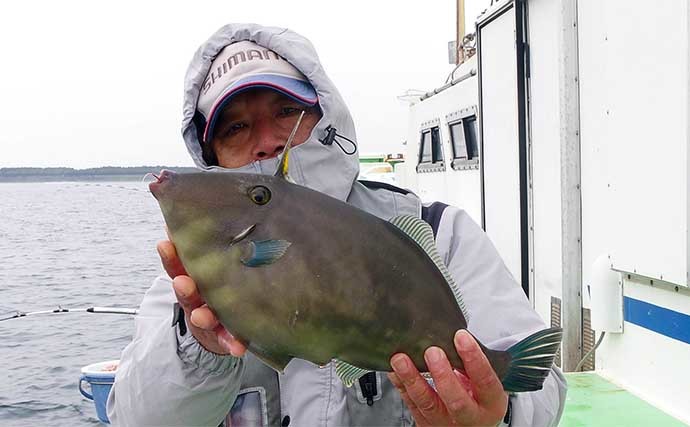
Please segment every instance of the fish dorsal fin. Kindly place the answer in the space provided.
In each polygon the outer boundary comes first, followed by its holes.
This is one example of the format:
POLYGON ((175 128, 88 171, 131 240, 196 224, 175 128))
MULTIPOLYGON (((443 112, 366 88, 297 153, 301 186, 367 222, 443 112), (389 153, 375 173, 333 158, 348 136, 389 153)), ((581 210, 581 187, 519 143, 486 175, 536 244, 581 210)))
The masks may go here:
POLYGON ((339 360, 335 360, 335 370, 336 374, 341 380, 346 387, 350 387, 361 377, 372 370, 365 370, 367 369, 360 368, 339 360))
POLYGON ((466 321, 470 320, 459 288, 455 283, 445 264, 442 260, 436 246, 432 228, 427 222, 417 217, 409 215, 402 215, 392 218, 389 222, 398 228, 418 244, 426 253, 442 273, 454 295, 466 321))

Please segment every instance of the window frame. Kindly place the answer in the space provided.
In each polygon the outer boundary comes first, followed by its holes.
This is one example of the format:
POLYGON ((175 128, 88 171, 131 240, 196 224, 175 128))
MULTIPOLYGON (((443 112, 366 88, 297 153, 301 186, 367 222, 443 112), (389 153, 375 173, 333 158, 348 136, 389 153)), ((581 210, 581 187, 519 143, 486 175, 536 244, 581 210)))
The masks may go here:
POLYGON ((451 168, 455 170, 478 170, 481 156, 480 143, 478 110, 476 105, 468 107, 446 115, 446 126, 448 131, 453 158, 451 162, 451 168), (465 130, 464 121, 474 117, 477 154, 477 156, 473 158, 456 157, 456 145, 453 139, 452 127, 458 125, 462 128, 463 142, 465 148, 465 152, 468 157, 471 154, 469 148, 465 130))
POLYGON ((429 172, 441 172, 446 170, 445 162, 444 143, 442 136, 440 119, 434 119, 421 124, 419 134, 419 145, 416 170, 418 173, 429 172), (424 139, 426 133, 430 134, 429 139, 431 154, 431 161, 422 161, 425 146, 424 139), (433 136, 434 128, 438 133, 438 140, 437 149, 436 151, 433 136))

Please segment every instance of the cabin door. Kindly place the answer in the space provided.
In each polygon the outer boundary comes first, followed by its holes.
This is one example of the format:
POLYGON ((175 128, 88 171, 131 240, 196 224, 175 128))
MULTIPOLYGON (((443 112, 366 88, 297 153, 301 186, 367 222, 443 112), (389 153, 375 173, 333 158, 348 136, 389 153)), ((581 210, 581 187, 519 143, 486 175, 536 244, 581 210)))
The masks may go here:
POLYGON ((510 1, 484 15, 477 24, 479 74, 479 97, 481 145, 482 225, 501 255, 514 278, 519 281, 528 296, 530 287, 528 216, 527 111, 525 99, 526 85, 523 34, 523 1, 510 1))

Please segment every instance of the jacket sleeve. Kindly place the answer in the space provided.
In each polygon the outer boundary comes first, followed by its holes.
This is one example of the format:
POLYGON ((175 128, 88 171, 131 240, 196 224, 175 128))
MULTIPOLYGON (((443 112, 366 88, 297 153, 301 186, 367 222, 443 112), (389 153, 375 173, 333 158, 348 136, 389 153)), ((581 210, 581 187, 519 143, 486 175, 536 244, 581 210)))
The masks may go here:
POLYGON ((181 337, 177 327, 172 327, 173 309, 175 299, 170 279, 166 277, 158 277, 145 295, 135 320, 135 332, 132 342, 123 350, 113 386, 107 401, 107 413, 112 425, 121 426, 218 426, 228 412, 238 392, 244 367, 242 359, 229 356, 220 356, 206 351, 189 332, 181 337))
MULTIPOLYGON (((448 206, 442 215, 437 238, 437 246, 459 287, 468 312, 468 329, 487 347, 498 350, 504 350, 531 334, 547 327, 533 308, 519 285, 509 271, 486 234, 463 210, 448 206)), ((567 386, 565 378, 559 369, 554 366, 540 391, 519 393, 510 397, 510 425, 515 427, 530 426, 556 426, 563 411, 567 386)))

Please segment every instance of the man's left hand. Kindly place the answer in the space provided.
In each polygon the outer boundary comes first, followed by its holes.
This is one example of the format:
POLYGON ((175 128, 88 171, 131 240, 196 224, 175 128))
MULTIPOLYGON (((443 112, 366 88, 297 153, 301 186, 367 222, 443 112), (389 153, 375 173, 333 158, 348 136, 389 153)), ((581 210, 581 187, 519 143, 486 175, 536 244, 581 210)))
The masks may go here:
POLYGON ((429 347, 424 355, 427 366, 433 378, 436 390, 422 377, 410 358, 404 354, 396 354, 391 359, 391 365, 394 371, 388 374, 391 381, 397 388, 419 426, 495 426, 502 420, 507 410, 508 396, 504 390, 500 381, 478 344, 466 330, 460 330, 455 334, 454 343, 457 351, 464 364, 465 374, 452 368, 445 353, 439 347, 429 347))

